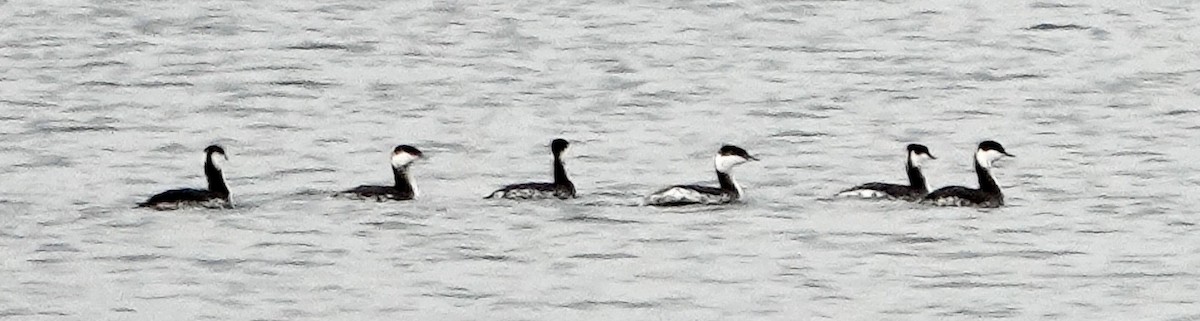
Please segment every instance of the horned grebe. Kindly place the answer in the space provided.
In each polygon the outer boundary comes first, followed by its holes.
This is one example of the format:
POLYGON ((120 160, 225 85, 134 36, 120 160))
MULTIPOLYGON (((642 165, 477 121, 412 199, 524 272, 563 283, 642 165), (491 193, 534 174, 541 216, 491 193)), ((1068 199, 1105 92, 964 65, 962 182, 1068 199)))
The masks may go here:
POLYGON ((395 182, 394 186, 383 186, 363 185, 347 190, 341 193, 368 199, 374 198, 377 201, 383 201, 387 199, 396 200, 411 200, 418 196, 418 191, 415 185, 413 185, 408 176, 408 168, 414 161, 423 157, 422 152, 416 148, 408 145, 399 145, 394 150, 391 157, 391 166, 395 182))
POLYGON ((553 183, 543 183, 545 182, 513 184, 505 186, 489 194, 485 199, 497 198, 514 199, 548 199, 552 198, 565 199, 576 197, 576 191, 574 186, 568 177, 561 157, 563 152, 568 148, 569 144, 565 139, 554 139, 551 144, 553 156, 553 183))
POLYGON ((838 193, 838 196, 847 197, 903 199, 907 201, 918 201, 930 191, 925 178, 922 173, 921 168, 924 161, 936 159, 926 146, 918 144, 908 144, 907 149, 906 171, 909 181, 909 185, 902 185, 876 182, 859 185, 838 193))
POLYGON ((208 190, 188 188, 169 190, 153 196, 143 203, 139 203, 137 207, 145 207, 160 210, 171 210, 186 207, 198 206, 209 208, 231 208, 230 192, 224 180, 222 172, 222 163, 228 159, 222 147, 212 144, 205 149, 206 159, 204 166, 204 170, 208 185, 208 190))
POLYGON ((990 171, 993 162, 1004 156, 1015 157, 1005 151, 1004 147, 994 141, 985 141, 980 143, 974 157, 974 165, 979 184, 979 189, 973 189, 961 186, 950 186, 941 188, 930 193, 921 202, 940 206, 963 206, 986 207, 998 207, 1004 205, 1003 195, 990 171))
POLYGON ((730 145, 722 146, 714 158, 715 168, 719 184, 719 187, 691 185, 676 185, 658 191, 646 197, 645 201, 646 205, 657 206, 676 206, 694 204, 721 204, 728 203, 738 200, 743 194, 741 187, 736 183, 731 174, 734 166, 750 161, 757 161, 758 159, 749 155, 744 149, 730 145))

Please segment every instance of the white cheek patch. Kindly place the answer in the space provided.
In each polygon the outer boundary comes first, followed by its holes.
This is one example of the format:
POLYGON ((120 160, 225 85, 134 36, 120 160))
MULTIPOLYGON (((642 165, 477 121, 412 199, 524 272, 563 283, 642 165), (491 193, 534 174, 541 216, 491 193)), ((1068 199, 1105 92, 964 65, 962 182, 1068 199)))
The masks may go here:
POLYGON ((924 154, 919 154, 915 152, 909 152, 908 156, 913 166, 919 168, 923 165, 927 158, 924 154))
POLYGON ((219 170, 223 170, 225 164, 227 160, 227 156, 225 154, 217 152, 219 153, 212 153, 210 157, 211 158, 211 162, 214 167, 219 170))
POLYGON ((735 165, 747 162, 747 159, 740 156, 732 155, 722 155, 718 154, 714 159, 715 165, 717 170, 724 173, 729 173, 735 165))
POLYGON ((993 162, 999 159, 1005 155, 995 150, 981 150, 976 153, 976 159, 980 164, 986 168, 990 168, 993 162))
POLYGON ((1005 157, 1006 155, 998 151, 989 151, 989 156, 991 160, 991 162, 994 162, 1000 159, 1005 157))
POLYGON ((420 157, 407 153, 401 152, 392 156, 391 160, 392 166, 398 168, 403 167, 408 165, 420 157))
POLYGON ((926 153, 919 153, 915 152, 909 152, 909 158, 912 162, 914 167, 921 167, 929 161, 934 159, 930 154, 926 153))

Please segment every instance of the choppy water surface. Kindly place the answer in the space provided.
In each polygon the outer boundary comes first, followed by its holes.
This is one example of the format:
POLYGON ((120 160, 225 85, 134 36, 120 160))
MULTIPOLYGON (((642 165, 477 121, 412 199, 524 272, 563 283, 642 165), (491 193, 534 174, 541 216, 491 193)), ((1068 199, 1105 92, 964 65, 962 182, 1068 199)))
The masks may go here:
POLYGON ((280 2, 0 1, 0 240, 4 277, 0 284, 0 319, 213 319, 266 320, 390 319, 709 320, 742 319, 957 319, 1190 320, 1200 318, 1200 230, 1197 226, 1197 156, 1200 2, 1117 3, 1008 1, 966 4, 957 1, 843 2, 805 1, 661 2, 286 1, 280 2), (969 160, 976 142, 997 139, 1016 155, 996 169, 1010 206, 993 210, 932 208, 904 203, 832 200, 827 196, 859 182, 902 180, 903 144, 922 141, 940 158, 926 169, 932 185, 974 184, 969 160), (739 167, 736 175, 751 197, 742 205, 710 208, 657 209, 636 206, 640 196, 664 185, 712 181, 711 155, 722 143, 736 143, 764 160, 739 167), (232 157, 227 173, 239 209, 154 212, 129 207, 164 189, 202 185, 202 148, 222 143, 232 157), (419 146, 430 157, 412 169, 424 197, 410 203, 376 203, 329 198, 328 193, 363 183, 388 183, 387 152, 401 142, 419 146), (583 197, 567 202, 482 201, 481 196, 504 183, 550 179, 548 142, 556 136, 573 140, 567 165, 583 197))

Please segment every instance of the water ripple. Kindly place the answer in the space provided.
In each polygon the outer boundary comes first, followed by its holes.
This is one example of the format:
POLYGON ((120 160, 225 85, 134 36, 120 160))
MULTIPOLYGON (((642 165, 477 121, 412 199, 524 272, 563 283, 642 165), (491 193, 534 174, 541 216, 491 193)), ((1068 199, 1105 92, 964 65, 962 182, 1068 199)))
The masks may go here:
POLYGON ((638 257, 632 254, 622 253, 586 253, 584 254, 577 254, 569 256, 569 258, 593 259, 600 260, 625 259, 636 258, 638 257))
POLYGON ((600 308, 613 308, 636 309, 641 309, 654 308, 660 306, 659 304, 651 302, 642 302, 620 301, 615 300, 611 301, 606 301, 584 300, 586 301, 581 301, 563 304, 559 306, 571 309, 575 309, 588 310, 600 308))

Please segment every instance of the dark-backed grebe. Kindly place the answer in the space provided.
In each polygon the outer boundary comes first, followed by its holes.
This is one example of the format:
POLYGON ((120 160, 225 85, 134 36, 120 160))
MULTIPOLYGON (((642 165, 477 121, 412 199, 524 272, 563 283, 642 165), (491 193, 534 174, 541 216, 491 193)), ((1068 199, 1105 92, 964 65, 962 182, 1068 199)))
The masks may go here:
POLYGON ((904 185, 876 182, 859 185, 839 192, 837 196, 845 197, 878 198, 900 199, 908 201, 916 201, 921 199, 930 191, 925 178, 922 173, 921 168, 924 161, 936 159, 926 146, 918 144, 908 144, 907 149, 906 171, 909 181, 909 185, 904 185))
POLYGON ((145 207, 160 210, 171 210, 186 207, 228 208, 232 207, 230 200, 230 192, 224 180, 222 172, 222 163, 228 159, 222 147, 212 144, 205 149, 206 156, 204 171, 208 185, 208 190, 188 188, 171 190, 160 193, 151 197, 146 201, 137 205, 141 207, 145 207))
POLYGON ((489 194, 485 199, 497 198, 514 199, 549 199, 553 198, 564 199, 572 198, 576 197, 576 191, 574 186, 568 177, 562 159, 563 152, 568 148, 569 144, 565 139, 556 139, 552 141, 551 147, 553 155, 553 177, 554 181, 550 183, 539 182, 535 183, 526 183, 507 185, 489 194))
POLYGON ((1004 205, 1003 194, 1000 189, 990 171, 993 162, 1004 156, 1016 157, 1007 153, 1002 145, 994 141, 985 141, 980 143, 974 157, 974 167, 978 178, 979 188, 973 189, 961 186, 950 186, 941 188, 930 193, 921 202, 940 206, 963 206, 986 207, 998 207, 1004 205))
POLYGON ((408 168, 414 161, 423 157, 422 152, 416 148, 408 145, 399 145, 394 150, 391 157, 391 165, 395 183, 393 186, 386 186, 364 185, 347 190, 341 193, 366 199, 375 199, 376 201, 393 200, 411 200, 418 196, 418 191, 415 185, 411 181, 408 174, 408 168))
POLYGON ((676 206, 694 204, 721 204, 728 203, 738 200, 743 194, 743 190, 734 180, 731 173, 734 166, 750 161, 757 161, 758 159, 751 156, 743 149, 732 145, 725 145, 719 149, 714 161, 719 187, 692 185, 676 185, 658 191, 646 197, 645 201, 646 205, 659 206, 676 206))

